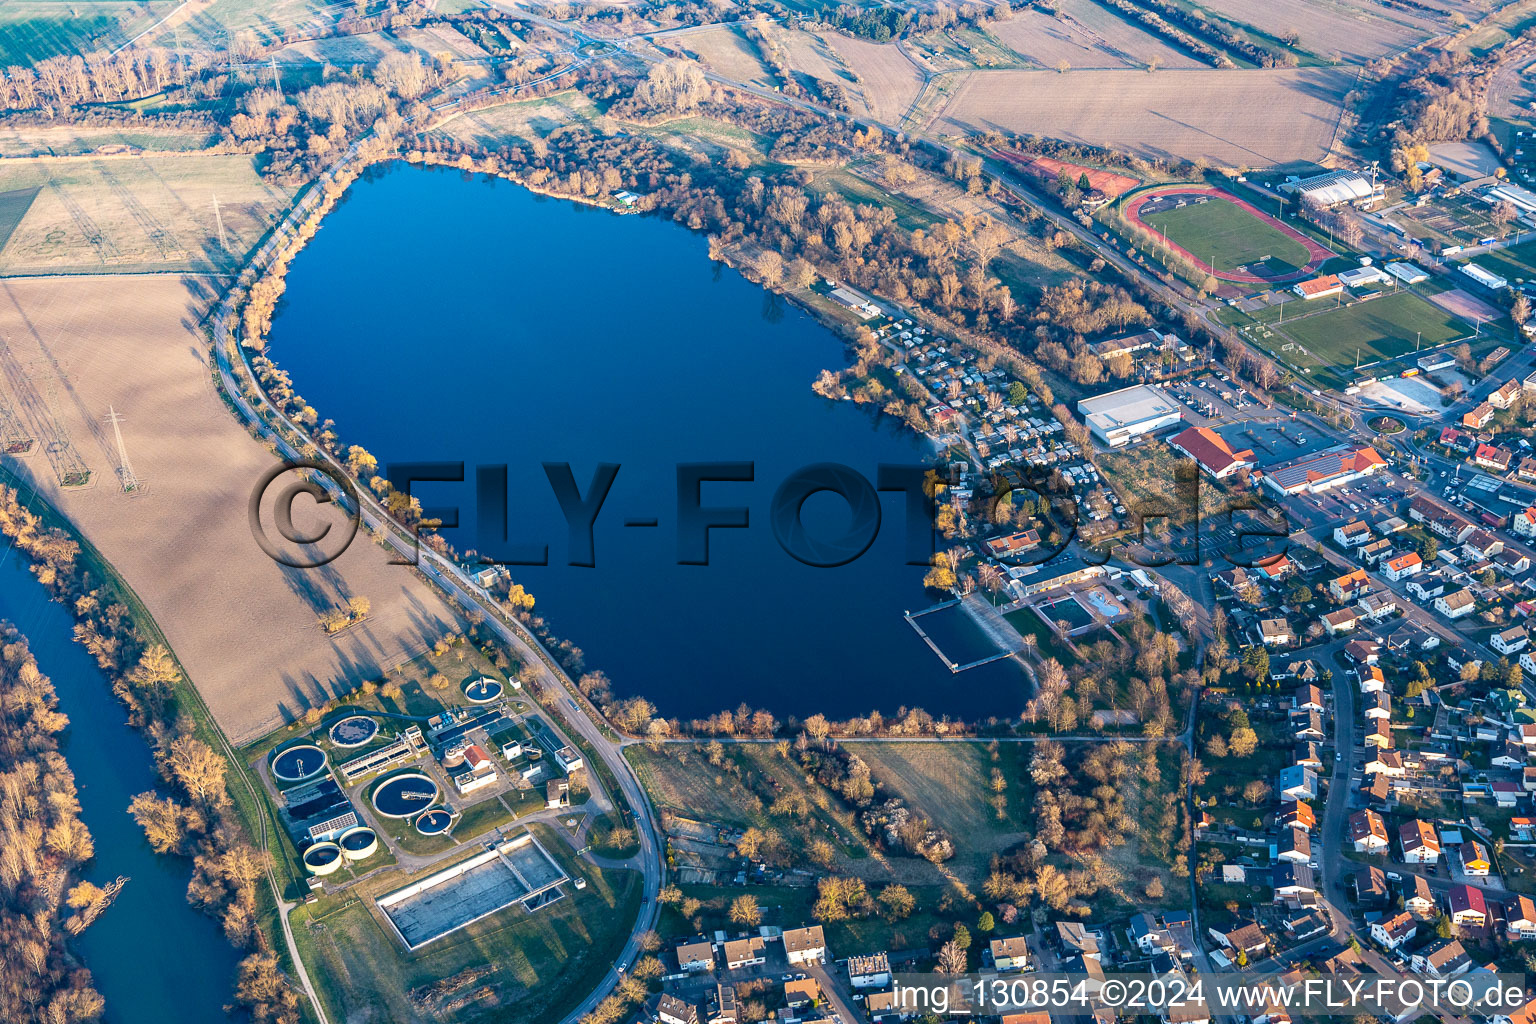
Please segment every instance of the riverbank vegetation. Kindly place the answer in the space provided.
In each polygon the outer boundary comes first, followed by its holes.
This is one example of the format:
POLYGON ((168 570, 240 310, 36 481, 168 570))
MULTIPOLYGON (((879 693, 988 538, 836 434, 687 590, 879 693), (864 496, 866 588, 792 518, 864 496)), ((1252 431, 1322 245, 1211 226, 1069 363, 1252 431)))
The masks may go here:
POLYGON ((235 997, 257 1021, 296 1024, 303 1018, 298 996, 282 976, 267 933, 260 927, 264 905, 256 886, 266 869, 266 852, 251 844, 249 830, 265 827, 260 818, 241 817, 227 784, 236 770, 220 751, 220 738, 179 667, 144 613, 129 606, 132 600, 68 531, 48 523, 24 503, 14 488, 0 484, 0 529, 32 562, 33 572, 55 598, 70 607, 76 619, 75 636, 109 677, 134 726, 146 736, 165 784, 164 791, 138 794, 130 808, 156 852, 190 857, 192 865, 188 902, 220 920, 228 940, 247 953, 235 997))
POLYGON ((0 1019, 16 1023, 67 1024, 99 1018, 105 1005, 92 985, 91 975, 67 947, 67 938, 83 930, 110 902, 110 892, 78 877, 79 870, 95 853, 90 833, 81 820, 74 776, 59 749, 58 736, 67 726, 51 681, 39 669, 25 639, 11 623, 0 623, 0 777, 0 984, 0 1019))

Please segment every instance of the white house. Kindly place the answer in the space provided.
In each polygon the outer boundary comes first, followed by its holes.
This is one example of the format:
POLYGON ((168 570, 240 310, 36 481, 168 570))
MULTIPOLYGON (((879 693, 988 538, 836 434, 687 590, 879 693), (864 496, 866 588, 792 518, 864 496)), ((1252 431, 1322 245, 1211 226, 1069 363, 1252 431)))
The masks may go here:
POLYGON ((1475 600, 1470 591, 1460 590, 1453 593, 1441 595, 1435 599, 1434 604, 1435 610, 1447 618, 1454 620, 1469 614, 1474 610, 1475 600))
POLYGON ((1416 934, 1416 924, 1411 915, 1406 912, 1400 912, 1394 916, 1373 922, 1370 929, 1371 938, 1386 949, 1396 950, 1416 934))
POLYGON ((817 925, 804 928, 786 930, 781 934, 788 964, 822 964, 826 962, 827 953, 822 926, 817 925))
POLYGON ((1502 654, 1512 654, 1522 650, 1528 645, 1528 636, 1524 626, 1515 626, 1495 634, 1490 640, 1490 647, 1502 654))

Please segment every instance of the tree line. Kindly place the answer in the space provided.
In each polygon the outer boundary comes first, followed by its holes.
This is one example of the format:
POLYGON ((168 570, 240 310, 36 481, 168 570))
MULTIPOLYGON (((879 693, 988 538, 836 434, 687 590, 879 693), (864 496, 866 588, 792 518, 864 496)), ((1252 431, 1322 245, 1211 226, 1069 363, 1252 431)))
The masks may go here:
POLYGON ((0 529, 31 561, 34 574, 76 616, 75 636, 113 682, 113 691, 127 708, 130 722, 149 739, 165 790, 136 795, 129 809, 157 853, 191 857, 193 872, 188 891, 189 903, 220 920, 226 937, 236 948, 247 951, 235 992, 236 1000, 262 1024, 297 1024, 300 1018, 298 997, 278 968, 265 934, 258 926, 256 885, 267 866, 267 854, 251 845, 226 789, 230 767, 222 755, 201 738, 186 699, 189 685, 167 647, 145 633, 109 585, 84 563, 78 542, 61 528, 49 526, 22 502, 14 488, 0 485, 0 529))
POLYGON ((93 987, 91 975, 66 945, 67 937, 83 930, 110 902, 109 892, 77 876, 94 851, 92 838, 81 819, 74 776, 60 751, 58 737, 68 724, 50 679, 40 671, 25 639, 11 623, 0 623, 0 811, 0 1020, 45 1024, 67 1024, 99 1018, 105 1005, 93 987))

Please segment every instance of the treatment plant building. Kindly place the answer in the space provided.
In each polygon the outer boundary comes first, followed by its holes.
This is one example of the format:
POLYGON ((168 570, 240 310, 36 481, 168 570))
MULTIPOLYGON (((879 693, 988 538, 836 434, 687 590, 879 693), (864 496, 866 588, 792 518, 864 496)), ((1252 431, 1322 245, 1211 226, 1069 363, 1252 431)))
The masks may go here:
POLYGON ((1079 401, 1076 410, 1083 416, 1093 436, 1102 444, 1110 448, 1122 447, 1145 435, 1179 425, 1182 421, 1181 410, 1168 394, 1158 387, 1147 385, 1137 385, 1079 401))

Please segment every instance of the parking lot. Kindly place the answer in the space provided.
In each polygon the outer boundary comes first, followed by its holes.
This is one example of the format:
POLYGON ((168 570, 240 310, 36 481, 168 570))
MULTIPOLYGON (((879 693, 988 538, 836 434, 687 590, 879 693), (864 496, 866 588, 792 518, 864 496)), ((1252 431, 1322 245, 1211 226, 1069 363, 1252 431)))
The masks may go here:
POLYGON ((1260 408, 1248 391, 1223 372, 1210 372, 1191 379, 1170 384, 1167 389, 1174 398, 1185 406, 1185 420, 1196 426, 1208 426, 1213 423, 1242 417, 1246 410, 1260 408))
POLYGON ((1300 495, 1295 499, 1302 508, 1310 513, 1307 517, 1311 525, 1322 523, 1342 523, 1361 515, 1372 514, 1395 514, 1398 503, 1409 495, 1403 483, 1394 475, 1386 474, 1371 477, 1315 495, 1300 495))

